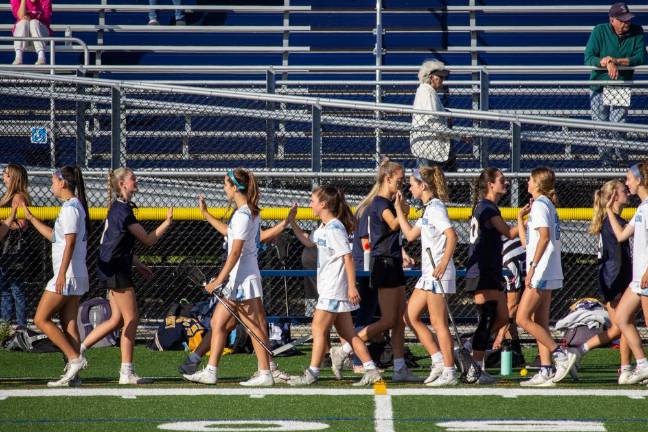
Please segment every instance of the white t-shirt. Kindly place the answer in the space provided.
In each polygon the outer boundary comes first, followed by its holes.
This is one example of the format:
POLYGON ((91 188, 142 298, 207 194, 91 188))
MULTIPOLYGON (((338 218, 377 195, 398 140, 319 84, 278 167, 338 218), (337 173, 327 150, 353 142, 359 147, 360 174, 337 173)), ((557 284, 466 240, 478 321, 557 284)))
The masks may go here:
POLYGON ((535 255, 535 251, 540 237, 538 229, 542 227, 549 228, 549 242, 543 254, 534 271, 532 282, 532 286, 536 288, 545 288, 552 289, 562 287, 563 274, 561 264, 560 224, 556 208, 549 198, 545 196, 540 196, 533 202, 528 220, 527 231, 527 249, 526 258, 527 272, 530 268, 529 265, 535 255))
POLYGON ((87 235, 85 222, 86 218, 86 214, 80 201, 76 197, 64 202, 54 225, 52 240, 52 266, 55 279, 58 275, 66 244, 65 239, 65 234, 76 234, 76 240, 71 260, 66 273, 66 278, 75 277, 81 277, 88 278, 86 261, 87 247, 87 235))
POLYGON ((233 215, 228 226, 227 245, 228 256, 232 249, 234 240, 244 240, 243 250, 239 259, 230 273, 228 286, 237 286, 241 284, 248 278, 260 278, 257 257, 257 252, 260 241, 260 219, 259 215, 253 216, 247 205, 237 209, 233 215))
POLYGON ((640 287, 640 282, 648 266, 648 199, 646 199, 638 207, 634 216, 629 223, 634 227, 633 246, 633 271, 632 284, 640 287))
MULTIPOLYGON (((412 154, 417 157, 435 161, 443 162, 448 160, 450 148, 450 139, 439 134, 439 132, 448 131, 447 122, 446 118, 431 114, 412 114, 412 130, 410 133, 410 144, 412 154)), ((431 85, 427 83, 419 84, 414 101, 413 108, 418 110, 439 111, 446 111, 437 93, 431 85)))
POLYGON ((317 244, 318 252, 317 285, 319 297, 321 298, 341 300, 348 300, 348 282, 344 264, 344 256, 351 253, 351 246, 349 240, 349 236, 343 224, 337 219, 333 219, 326 224, 321 224, 315 232, 313 241, 317 244))
MULTIPOLYGON (((446 207, 441 200, 434 198, 426 204, 423 216, 417 221, 415 226, 421 228, 422 262, 422 273, 421 278, 425 280, 432 280, 433 268, 426 250, 430 249, 435 262, 438 264, 441 260, 444 253, 447 240, 444 231, 452 227, 446 207)), ((457 277, 453 259, 451 259, 441 280, 453 280, 457 277)))

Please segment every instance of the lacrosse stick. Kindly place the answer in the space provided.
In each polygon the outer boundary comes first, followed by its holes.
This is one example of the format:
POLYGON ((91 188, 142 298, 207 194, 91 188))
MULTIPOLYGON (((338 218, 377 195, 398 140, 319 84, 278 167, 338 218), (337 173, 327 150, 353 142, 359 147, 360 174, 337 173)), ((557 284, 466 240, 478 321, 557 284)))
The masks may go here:
MULTIPOLYGON (((461 341, 457 327, 452 314, 450 310, 446 295, 442 283, 438 279, 434 278, 439 284, 440 289, 451 324, 452 324, 457 344, 458 352, 457 361, 461 374, 461 380, 465 383, 471 384, 477 381, 481 374, 481 367, 476 363, 471 354, 464 346, 461 341)), ((427 253, 431 263, 433 272, 435 271, 436 265, 433 257, 430 248, 426 248, 426 253, 427 253)))
MULTIPOLYGON (((256 341, 260 343, 267 353, 272 357, 272 352, 261 338, 255 333, 241 320, 236 312, 221 298, 223 287, 223 285, 219 285, 212 293, 213 297, 236 319, 256 341)), ((194 266, 190 266, 186 268, 186 274, 188 278, 193 284, 201 286, 204 289, 208 282, 207 278, 199 268, 194 266)))

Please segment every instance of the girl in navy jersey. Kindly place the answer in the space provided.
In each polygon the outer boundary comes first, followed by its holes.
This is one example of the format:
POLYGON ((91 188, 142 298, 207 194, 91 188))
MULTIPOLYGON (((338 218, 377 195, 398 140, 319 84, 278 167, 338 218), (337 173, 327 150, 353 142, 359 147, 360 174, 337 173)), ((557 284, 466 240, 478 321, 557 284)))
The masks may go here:
MULTIPOLYGON (((203 214, 211 225, 227 238, 227 260, 217 277, 205 287, 209 293, 224 284, 223 299, 239 316, 252 331, 268 345, 267 323, 262 301, 262 287, 257 258, 258 243, 274 236, 290 223, 294 214, 282 223, 262 232, 260 226, 259 191, 254 174, 241 168, 228 171, 224 179, 224 191, 227 199, 235 204, 236 209, 228 225, 211 216, 206 210, 204 198, 200 197, 199 205, 203 214)), ((184 378, 190 381, 206 384, 215 384, 217 380, 217 367, 231 327, 231 315, 223 305, 219 303, 214 310, 211 321, 211 344, 208 365, 203 369, 191 374, 183 374, 184 378)), ((258 364, 258 370, 249 380, 239 383, 244 386, 272 386, 274 382, 271 366, 271 359, 263 347, 256 339, 251 338, 258 364)))
POLYGON ((613 194, 612 207, 613 217, 622 228, 628 223, 619 215, 629 200, 625 185, 619 180, 610 180, 594 193, 593 215, 589 233, 599 237, 599 263, 598 282, 599 294, 605 303, 612 325, 609 329, 591 338, 585 343, 578 347, 578 356, 580 357, 592 349, 600 346, 604 346, 621 336, 620 347, 621 364, 619 378, 619 384, 625 384, 632 371, 630 364, 630 351, 626 339, 617 325, 615 317, 617 307, 622 296, 632 279, 632 263, 629 240, 618 242, 606 213, 606 206, 613 194))
MULTIPOLYGON (((405 364, 404 355, 404 341, 405 281, 401 243, 401 232, 393 201, 395 195, 402 187, 404 179, 404 170, 400 164, 392 162, 385 158, 380 164, 376 183, 366 198, 360 203, 359 208, 366 207, 369 241, 371 247, 370 284, 373 289, 377 289, 381 316, 379 320, 363 328, 357 333, 365 343, 373 336, 392 329, 391 341, 394 361, 393 381, 419 381, 418 377, 413 376, 405 364)), ((335 347, 331 349, 332 370, 339 380, 345 358, 353 352, 351 345, 346 341, 341 347, 335 347)))
POLYGON ((89 290, 89 279, 86 264, 87 238, 90 226, 83 179, 80 168, 67 166, 56 171, 52 177, 52 191, 55 197, 64 201, 53 229, 32 215, 25 205, 25 217, 44 237, 52 242, 52 266, 54 275, 47 284, 38 306, 34 319, 35 324, 63 353, 68 361, 64 373, 58 381, 49 382, 48 386, 57 387, 75 384, 78 372, 88 365, 80 349, 80 338, 76 323, 80 297, 89 290), (52 317, 58 310, 62 330, 52 321, 52 317))
POLYGON ((422 274, 408 302, 406 314, 412 328, 431 357, 432 367, 430 374, 424 383, 429 386, 457 385, 458 381, 453 358, 453 344, 448 325, 448 314, 442 294, 454 294, 456 290, 456 272, 453 260, 453 256, 457 242, 457 235, 448 217, 448 212, 443 202, 449 198, 444 174, 440 168, 436 167, 415 169, 410 177, 410 188, 413 198, 422 200, 425 207, 424 214, 413 227, 409 224, 406 213, 407 207, 400 191, 396 196, 396 212, 401 229, 408 241, 413 241, 420 236, 422 249, 422 274), (421 319, 422 314, 427 310, 438 341, 438 346, 431 331, 421 319), (433 255, 434 263, 429 258, 428 251, 433 255))
POLYGON ((466 277, 466 291, 473 294, 476 307, 479 313, 479 322, 472 339, 473 359, 482 366, 482 371, 469 371, 469 373, 480 374, 478 384, 494 384, 497 380, 484 370, 484 357, 491 335, 497 334, 500 328, 508 322, 507 302, 504 292, 502 273, 503 260, 502 255, 502 237, 513 240, 518 234, 518 226, 511 227, 503 219, 496 203, 507 193, 508 184, 502 172, 496 168, 487 168, 482 171, 475 184, 473 202, 474 206, 470 226, 470 243, 466 277))
POLYGON ((563 276, 561 264, 560 224, 556 208, 557 198, 555 190, 555 174, 548 168, 539 167, 532 170, 528 183, 528 191, 532 196, 532 205, 519 213, 518 221, 528 213, 527 230, 519 230, 522 243, 526 248, 526 262, 527 274, 525 280, 525 290, 522 295, 516 317, 517 323, 537 340, 541 364, 540 371, 530 379, 521 382, 521 386, 544 387, 552 387, 567 375, 577 359, 575 350, 564 350, 553 340, 549 328, 549 316, 552 292, 563 287, 563 276))
POLYGON ((310 365, 301 376, 293 376, 288 383, 292 385, 312 385, 319 379, 320 365, 326 352, 328 333, 334 324, 340 337, 350 342, 363 364, 365 373, 362 379, 354 385, 369 385, 382 379, 364 343, 356 334, 350 312, 357 309, 360 298, 355 282, 356 274, 348 236, 353 232, 353 215, 340 190, 331 186, 316 188, 312 194, 310 206, 315 214, 323 222, 314 234, 314 243, 318 249, 317 287, 319 296, 312 323, 313 347, 310 365))
POLYGON ((613 193, 606 205, 607 217, 618 242, 625 242, 633 235, 632 272, 632 277, 629 287, 623 294, 616 309, 615 320, 636 360, 636 367, 625 379, 625 384, 633 384, 638 383, 648 378, 648 362, 642 346, 640 337, 634 322, 634 316, 637 309, 641 306, 644 312, 644 318, 648 321, 648 161, 631 166, 626 176, 626 184, 631 194, 635 194, 642 200, 634 216, 628 224, 623 227, 616 217, 614 211, 614 203, 617 198, 617 191, 613 193))
POLYGON ((99 325, 87 335, 81 346, 82 352, 95 344, 117 328, 121 327, 120 347, 121 355, 121 366, 119 376, 119 384, 143 384, 151 381, 139 377, 134 371, 132 363, 136 332, 139 319, 134 284, 132 280, 132 270, 134 266, 145 278, 150 278, 152 274, 151 270, 139 261, 134 254, 135 239, 151 248, 160 239, 172 224, 173 208, 168 208, 165 221, 149 233, 138 223, 133 213, 134 204, 130 201, 138 189, 136 176, 131 169, 122 167, 110 172, 110 194, 115 194, 116 199, 111 203, 101 237, 97 272, 99 280, 109 291, 109 298, 111 309, 111 317, 99 325))

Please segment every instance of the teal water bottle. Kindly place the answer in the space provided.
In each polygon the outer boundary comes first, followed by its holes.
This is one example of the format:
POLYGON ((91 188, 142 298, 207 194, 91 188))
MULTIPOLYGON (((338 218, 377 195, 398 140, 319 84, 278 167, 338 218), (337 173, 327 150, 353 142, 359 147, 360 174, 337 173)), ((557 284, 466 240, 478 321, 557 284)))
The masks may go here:
POLYGON ((512 352, 509 344, 506 340, 502 345, 501 351, 500 368, 500 376, 508 376, 512 374, 512 352))

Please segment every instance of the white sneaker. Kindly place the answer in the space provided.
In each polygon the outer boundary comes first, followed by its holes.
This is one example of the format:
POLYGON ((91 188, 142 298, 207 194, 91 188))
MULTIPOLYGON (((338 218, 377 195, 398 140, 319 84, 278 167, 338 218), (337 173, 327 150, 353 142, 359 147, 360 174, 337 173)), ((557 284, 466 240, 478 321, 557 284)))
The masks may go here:
POLYGON ((443 374, 444 370, 444 366, 443 362, 438 364, 434 364, 431 369, 429 376, 424 380, 424 384, 429 384, 436 380, 437 379, 443 374))
POLYGON ((635 384, 640 382, 648 378, 648 366, 644 367, 635 367, 635 368, 627 379, 627 384, 635 384))
POLYGON ((178 368, 179 373, 183 375, 190 375, 196 373, 201 363, 201 361, 195 362, 193 362, 189 356, 185 360, 178 368))
POLYGON ((133 385, 150 384, 154 381, 149 378, 143 378, 139 377, 136 373, 132 371, 127 373, 122 373, 120 370, 119 385, 133 385))
POLYGON ((543 374, 539 372, 530 379, 526 380, 520 382, 520 385, 524 387, 553 387, 556 385, 552 378, 553 377, 548 377, 543 374))
POLYGON ((382 380, 382 377, 380 373, 377 369, 371 369, 366 371, 361 379, 357 382, 351 385, 357 387, 371 385, 377 382, 382 380))
POLYGON ((618 379, 618 384, 621 385, 626 385, 630 384, 628 381, 633 371, 632 369, 625 369, 620 371, 618 379))
POLYGON ((291 378, 291 376, 285 372, 280 369, 279 368, 277 364, 276 366, 273 362, 270 366, 272 376, 274 383, 279 383, 283 384, 288 383, 288 382, 291 378))
POLYGON ((499 381, 494 376, 490 375, 487 371, 483 370, 482 370, 480 375, 477 381, 477 384, 482 385, 492 385, 497 383, 499 381))
POLYGON ((433 381, 425 384, 428 386, 433 387, 450 386, 457 385, 459 381, 458 380, 457 374, 455 370, 451 372, 443 372, 438 378, 433 381))
POLYGON ((150 21, 149 19, 148 25, 159 25, 159 21, 155 19, 151 19, 150 21))
POLYGON ((79 372, 87 367, 87 360, 82 356, 67 363, 64 369, 64 373, 59 380, 46 383, 48 387, 69 387, 70 385, 74 385, 73 383, 79 372))
POLYGON ((184 379, 193 382, 204 384, 216 384, 217 380, 216 372, 211 372, 206 369, 208 368, 203 368, 203 369, 192 374, 183 374, 184 379))
POLYGON ((337 346, 330 349, 331 366, 332 371, 338 381, 342 379, 342 372, 344 368, 344 362, 347 357, 350 357, 343 350, 341 346, 337 346))
POLYGON ((392 376, 392 382, 421 382, 421 378, 414 375, 406 366, 399 369, 394 369, 392 376))
POLYGON ((274 383, 272 374, 261 374, 258 370, 249 380, 238 383, 242 386, 249 387, 266 387, 273 386, 274 383))
POLYGON ((575 352, 576 350, 572 348, 569 348, 564 351, 564 356, 556 353, 552 356, 554 361, 556 371, 552 379, 553 383, 557 383, 563 380, 569 373, 569 372, 574 365, 577 359, 577 355, 575 352))
POLYGON ((301 376, 291 376, 289 380, 288 379, 288 384, 292 386, 297 386, 312 385, 318 381, 318 376, 314 375, 310 369, 306 368, 301 376))

